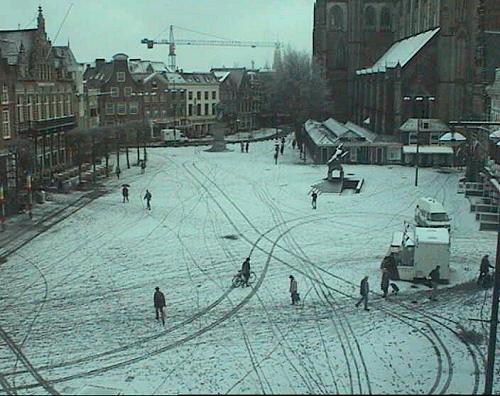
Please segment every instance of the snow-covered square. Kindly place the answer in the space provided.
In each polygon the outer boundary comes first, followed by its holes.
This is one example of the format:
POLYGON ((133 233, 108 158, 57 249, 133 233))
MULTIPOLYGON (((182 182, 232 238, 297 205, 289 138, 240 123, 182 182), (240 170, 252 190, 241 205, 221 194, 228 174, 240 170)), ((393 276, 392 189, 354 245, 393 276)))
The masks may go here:
MULTIPOLYGON (((319 194, 316 211, 311 206, 310 187, 326 177, 326 167, 302 162, 289 137, 284 153, 274 165, 274 141, 250 143, 249 153, 241 153, 238 145, 227 145, 232 151, 217 153, 205 152, 206 147, 158 148, 148 150, 148 165, 144 175, 136 166, 123 171, 121 178, 105 182, 109 191, 13 253, 1 267, 0 327, 8 334, 47 383, 62 394, 213 394, 217 393, 280 394, 482 393, 487 330, 486 325, 471 318, 488 318, 491 292, 478 289, 474 282, 483 254, 495 255, 496 233, 479 231, 467 199, 456 191, 461 172, 442 173, 435 169, 420 169, 419 186, 413 187, 414 167, 344 165, 345 172, 366 179, 360 194, 319 194), (439 287, 437 302, 429 301, 429 287, 399 281, 400 292, 383 300, 380 289, 380 262, 387 252, 393 232, 402 230, 404 221, 412 222, 416 201, 426 195, 442 201, 452 218, 451 239, 451 283, 439 287), (247 256, 257 277, 250 287, 232 288, 230 282, 247 256), (154 319, 153 292, 157 285, 166 296, 166 326, 154 319), (368 312, 354 306, 359 297, 359 281, 368 274, 371 292, 368 312), (301 299, 300 305, 290 305, 289 274, 296 278, 301 299), (121 183, 130 184, 130 202, 122 204, 121 183), (146 189, 152 192, 151 211, 147 210, 144 198, 146 189)), ((46 391, 5 344, 0 349, 0 372, 17 394, 37 394, 46 391)))

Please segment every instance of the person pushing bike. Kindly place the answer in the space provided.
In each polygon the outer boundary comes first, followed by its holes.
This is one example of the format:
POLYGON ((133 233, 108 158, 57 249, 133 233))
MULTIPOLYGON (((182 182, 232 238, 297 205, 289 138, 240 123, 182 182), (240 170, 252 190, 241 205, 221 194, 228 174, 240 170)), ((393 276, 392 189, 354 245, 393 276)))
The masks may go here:
POLYGON ((247 288, 249 286, 248 282, 250 277, 250 257, 247 257, 243 263, 242 262, 241 275, 242 277, 247 288))

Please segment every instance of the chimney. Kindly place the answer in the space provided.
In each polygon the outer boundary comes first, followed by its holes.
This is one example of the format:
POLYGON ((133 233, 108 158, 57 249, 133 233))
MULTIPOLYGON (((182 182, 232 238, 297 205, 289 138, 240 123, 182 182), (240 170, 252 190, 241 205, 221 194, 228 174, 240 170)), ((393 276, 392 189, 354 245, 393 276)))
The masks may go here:
POLYGON ((105 63, 106 62, 104 58, 98 58, 98 60, 97 58, 95 62, 96 64, 96 69, 100 69, 105 63))

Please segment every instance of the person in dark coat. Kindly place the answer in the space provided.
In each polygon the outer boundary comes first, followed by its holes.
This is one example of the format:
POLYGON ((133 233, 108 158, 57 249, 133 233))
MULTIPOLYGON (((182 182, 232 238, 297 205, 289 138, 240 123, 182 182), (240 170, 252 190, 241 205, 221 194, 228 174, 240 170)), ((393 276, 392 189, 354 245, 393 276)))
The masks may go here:
POLYGON ((128 202, 129 202, 129 197, 128 199, 129 191, 127 187, 128 186, 123 186, 122 189, 123 203, 128 202))
POLYGON ((280 152, 282 156, 284 152, 284 145, 282 142, 280 149, 280 152))
POLYGON ((430 296, 429 298, 434 301, 438 300, 437 299, 436 296, 437 294, 438 284, 440 280, 440 267, 438 264, 435 269, 432 270, 429 274, 429 275, 431 282, 431 287, 432 287, 430 296))
POLYGON ((248 153, 249 146, 249 142, 247 141, 245 145, 245 152, 248 153))
POLYGON ((386 298, 388 294, 389 284, 390 278, 388 269, 384 268, 382 271, 381 288, 381 289, 383 292, 383 298, 386 298))
POLYGON ((357 303, 354 305, 358 308, 362 301, 364 304, 364 310, 369 311, 368 304, 369 285, 368 280, 368 276, 366 276, 361 280, 360 285, 360 293, 361 297, 357 303))
POLYGON ((250 257, 247 257, 242 264, 241 273, 242 276, 245 284, 247 288, 249 286, 248 282, 250 277, 250 257))
POLYGON ((159 286, 155 288, 154 299, 154 304, 156 315, 156 320, 158 321, 161 315, 161 319, 164 326, 165 325, 164 308, 166 306, 164 294, 159 290, 159 286))
POLYGON ((242 154, 244 151, 244 143, 242 140, 240 143, 240 147, 242 154))
POLYGON ((150 203, 152 196, 152 194, 148 191, 150 190, 146 190, 146 193, 143 199, 147 200, 146 201, 147 209, 150 210, 151 210, 151 206, 150 203))
POLYGON ((292 149, 295 149, 296 145, 296 141, 297 140, 293 139, 292 144, 292 149))
POLYGON ((278 156, 278 152, 277 150, 274 154, 275 165, 277 165, 278 156))
POLYGON ((488 254, 484 256, 483 257, 480 264, 480 273, 477 282, 479 285, 483 279, 484 278, 489 275, 489 268, 494 269, 495 267, 490 264, 489 260, 489 256, 488 254))
POLYGON ((297 282, 292 274, 289 277, 290 281, 290 285, 289 290, 291 297, 291 304, 294 305, 299 301, 298 294, 298 289, 297 282))
POLYGON ((120 177, 120 175, 121 171, 119 167, 117 165, 115 172, 118 180, 120 177))
POLYGON ((313 193, 312 191, 312 200, 311 205, 312 203, 312 208, 315 209, 317 208, 317 197, 318 195, 315 190, 313 193))

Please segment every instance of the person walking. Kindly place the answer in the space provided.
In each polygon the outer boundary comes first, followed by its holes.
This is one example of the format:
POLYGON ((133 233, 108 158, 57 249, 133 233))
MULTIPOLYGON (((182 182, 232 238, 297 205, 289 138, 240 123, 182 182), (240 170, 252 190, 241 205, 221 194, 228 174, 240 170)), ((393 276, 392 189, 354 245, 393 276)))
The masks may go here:
POLYGON ((312 204, 312 208, 315 209, 317 208, 317 197, 318 195, 316 191, 313 191, 311 195, 312 195, 312 199, 311 204, 312 204))
POLYGON ((150 202, 152 198, 152 194, 148 191, 150 190, 146 190, 146 193, 143 199, 147 200, 146 201, 146 206, 148 210, 151 210, 151 207, 150 202))
POLYGON ((280 152, 282 156, 284 152, 284 143, 282 143, 280 147, 280 152))
POLYGON ((249 142, 247 140, 245 147, 245 152, 248 153, 249 146, 249 142))
POLYGON ((490 264, 489 260, 489 256, 487 253, 482 259, 480 265, 480 273, 477 282, 479 284, 481 284, 483 279, 488 276, 489 272, 489 268, 494 269, 495 267, 490 264))
POLYGON ((297 282, 292 274, 289 277, 290 281, 290 285, 289 290, 291 297, 291 305, 295 305, 296 302, 297 304, 299 300, 298 297, 298 289, 297 282))
POLYGON ((115 172, 118 180, 119 178, 120 180, 120 174, 121 172, 120 167, 117 166, 115 172))
POLYGON ((154 304, 156 316, 156 320, 158 321, 161 315, 161 319, 164 326, 165 325, 165 321, 164 308, 166 306, 164 294, 160 291, 159 287, 155 287, 154 300, 154 304))
POLYGON ((296 145, 296 139, 293 139, 292 144, 292 149, 295 149, 296 145))
POLYGON ((431 292, 429 298, 434 301, 438 300, 437 299, 436 297, 437 293, 438 285, 440 278, 440 267, 438 264, 435 269, 432 270, 429 274, 429 276, 431 280, 431 288, 432 286, 431 292))
POLYGON ((364 304, 364 310, 369 311, 368 304, 368 297, 369 289, 368 276, 366 276, 361 280, 360 285, 360 293, 361 297, 357 303, 354 305, 358 308, 362 301, 364 304))
POLYGON ((241 272, 244 282, 247 288, 249 286, 248 281, 250 277, 250 257, 247 257, 242 264, 241 272))
POLYGON ((278 152, 277 150, 274 154, 275 165, 277 165, 278 156, 278 152))
POLYGON ((129 202, 129 197, 128 199, 129 192, 128 188, 125 184, 122 188, 123 203, 128 202, 129 202))
POLYGON ((244 151, 244 143, 242 140, 240 143, 240 147, 242 154, 244 151))
POLYGON ((383 298, 386 298, 388 294, 388 292, 390 280, 389 272, 387 268, 385 268, 382 270, 381 289, 383 292, 383 298))
POLYGON ((145 172, 146 165, 146 161, 144 160, 142 160, 141 163, 140 168, 141 166, 141 174, 144 174, 145 172))

